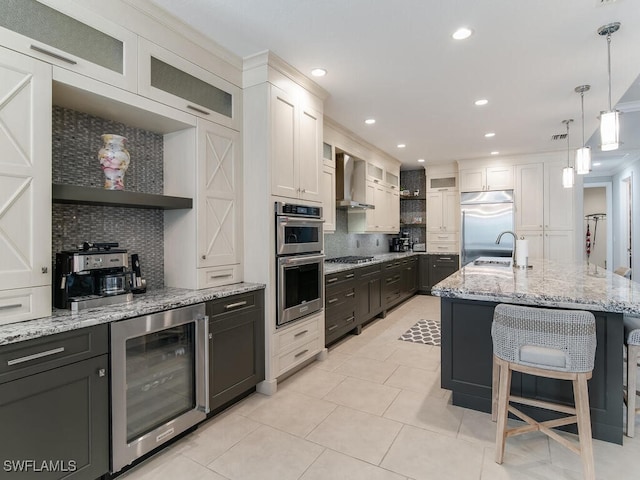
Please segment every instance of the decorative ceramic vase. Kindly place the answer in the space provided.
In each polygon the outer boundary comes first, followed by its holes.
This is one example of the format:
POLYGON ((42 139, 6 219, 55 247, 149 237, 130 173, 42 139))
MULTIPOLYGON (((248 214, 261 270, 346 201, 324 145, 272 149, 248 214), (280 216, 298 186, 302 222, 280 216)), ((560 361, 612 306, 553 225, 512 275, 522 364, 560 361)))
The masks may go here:
POLYGON ((98 155, 102 169, 105 175, 105 183, 104 188, 111 190, 124 190, 124 175, 130 163, 130 156, 125 146, 127 139, 121 136, 113 134, 103 134, 101 137, 105 145, 99 150, 98 155))

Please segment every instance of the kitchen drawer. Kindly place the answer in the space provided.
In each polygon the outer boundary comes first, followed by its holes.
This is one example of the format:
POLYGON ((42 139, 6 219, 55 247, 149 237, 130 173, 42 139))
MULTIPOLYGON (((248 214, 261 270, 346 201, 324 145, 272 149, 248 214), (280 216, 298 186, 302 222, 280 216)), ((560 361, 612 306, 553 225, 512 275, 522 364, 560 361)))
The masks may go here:
POLYGON ((403 267, 407 265, 414 264, 417 262, 418 258, 417 256, 413 256, 409 257, 401 259, 401 264, 403 267))
POLYGON ((319 336, 314 337, 307 342, 289 352, 278 357, 278 365, 277 369, 279 375, 293 367, 312 357, 320 351, 321 347, 319 344, 319 336))
POLYGON ((396 268, 400 268, 402 265, 402 261, 403 260, 399 259, 398 260, 386 262, 383 264, 382 273, 383 271, 383 276, 388 274, 387 273, 391 270, 392 270, 396 268))
POLYGON ((427 244, 427 249, 430 254, 437 254, 438 252, 451 253, 459 251, 459 246, 457 242, 433 242, 427 244))
POLYGON ((434 255, 430 255, 430 260, 434 265, 441 266, 453 266, 458 267, 459 257, 458 255, 434 255))
POLYGON ((252 291, 252 292, 234 295, 227 297, 210 301, 206 303, 206 314, 209 316, 210 320, 214 320, 216 316, 220 316, 234 312, 242 311, 258 308, 258 296, 263 294, 261 291, 252 291))
POLYGON ((0 347, 0 384, 19 378, 38 373, 99 355, 108 353, 108 325, 104 324, 91 327, 78 329, 66 332, 8 345, 0 347))
POLYGON ((374 277, 381 274, 383 263, 378 263, 378 264, 362 267, 356 269, 356 278, 361 279, 367 279, 371 277, 374 277))
POLYGON ((242 282, 242 272, 239 264, 236 265, 222 266, 206 268, 198 268, 197 277, 197 289, 214 287, 232 284, 242 282))
POLYGON ((453 243, 457 242, 458 238, 458 233, 445 233, 429 232, 427 235, 427 242, 430 243, 443 243, 441 242, 453 243))
POLYGON ((344 271, 325 275, 325 284, 326 288, 355 278, 355 270, 353 269, 344 271))
POLYGON ((302 342, 305 342, 312 338, 317 336, 319 332, 318 323, 318 317, 316 315, 311 321, 307 321, 298 325, 294 324, 294 326, 288 328, 284 331, 278 333, 278 343, 276 346, 278 352, 283 352, 302 342))
POLYGON ((353 329, 357 326, 355 309, 345 310, 331 314, 325 315, 325 344, 328 344, 341 336, 345 333, 353 329))
POLYGON ((37 287, 5 290, 0 292, 0 325, 32 319, 47 316, 51 314, 51 286, 37 287))
POLYGON ((342 289, 336 289, 330 292, 328 288, 325 296, 325 308, 327 313, 342 309, 346 305, 355 305, 355 285, 351 284, 346 288, 342 289))

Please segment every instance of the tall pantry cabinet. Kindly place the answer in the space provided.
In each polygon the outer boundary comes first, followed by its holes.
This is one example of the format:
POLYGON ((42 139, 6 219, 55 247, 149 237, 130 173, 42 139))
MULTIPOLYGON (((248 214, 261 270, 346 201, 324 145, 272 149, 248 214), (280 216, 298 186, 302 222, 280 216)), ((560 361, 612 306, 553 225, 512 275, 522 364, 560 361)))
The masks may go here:
POLYGON ((276 329, 276 273, 274 204, 278 201, 321 206, 323 199, 321 192, 323 160, 323 102, 327 92, 269 51, 245 59, 243 79, 244 136, 243 145, 245 167, 244 184, 245 199, 244 230, 246 239, 244 253, 245 263, 244 280, 266 284, 265 295, 265 381, 258 385, 258 390, 268 395, 276 392, 277 378, 306 361, 326 355, 324 347, 324 311, 276 329))

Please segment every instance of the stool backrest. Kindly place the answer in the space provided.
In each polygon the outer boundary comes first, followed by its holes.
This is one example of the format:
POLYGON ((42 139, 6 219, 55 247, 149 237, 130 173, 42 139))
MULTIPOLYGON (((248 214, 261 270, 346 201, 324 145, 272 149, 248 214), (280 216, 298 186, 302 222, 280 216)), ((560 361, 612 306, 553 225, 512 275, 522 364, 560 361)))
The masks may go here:
POLYGON ((495 309, 492 326, 493 349, 496 356, 510 362, 535 366, 552 370, 572 372, 587 372, 593 370, 596 346, 596 338, 595 317, 590 312, 575 310, 558 310, 506 304, 498 304, 495 309), (522 347, 532 347, 562 351, 567 359, 564 366, 537 365, 521 361, 520 356, 522 347))

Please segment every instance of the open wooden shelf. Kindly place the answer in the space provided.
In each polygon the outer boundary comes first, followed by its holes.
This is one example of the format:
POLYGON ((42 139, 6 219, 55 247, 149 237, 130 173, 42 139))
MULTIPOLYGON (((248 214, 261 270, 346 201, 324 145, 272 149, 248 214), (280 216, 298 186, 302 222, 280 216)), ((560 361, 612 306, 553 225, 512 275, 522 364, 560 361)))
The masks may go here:
POLYGON ((52 184, 52 203, 75 204, 122 207, 131 208, 154 209, 170 210, 171 209, 189 209, 193 208, 193 200, 190 198, 133 192, 121 190, 107 190, 98 188, 61 184, 52 184))

